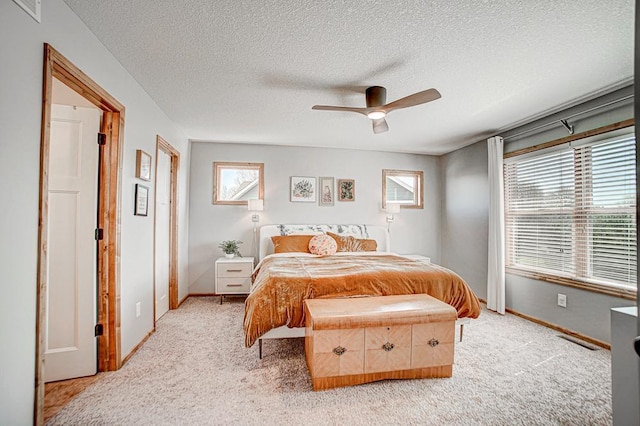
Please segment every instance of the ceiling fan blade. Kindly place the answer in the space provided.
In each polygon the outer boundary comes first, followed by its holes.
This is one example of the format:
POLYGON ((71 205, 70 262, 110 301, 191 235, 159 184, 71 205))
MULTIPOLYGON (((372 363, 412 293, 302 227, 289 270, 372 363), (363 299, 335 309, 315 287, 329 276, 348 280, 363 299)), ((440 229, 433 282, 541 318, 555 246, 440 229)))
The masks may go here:
POLYGON ((389 130, 388 124, 384 118, 380 118, 382 119, 374 119, 372 120, 373 128, 374 133, 377 134, 385 132, 389 130))
POLYGON ((382 108, 388 113, 393 110, 398 109, 410 107, 430 102, 441 98, 441 94, 437 90, 432 88, 424 91, 418 92, 385 105, 382 108))
POLYGON ((352 112, 361 113, 359 114, 367 115, 367 113, 369 109, 368 108, 352 107, 330 106, 320 105, 314 105, 311 109, 318 110, 335 111, 352 112))

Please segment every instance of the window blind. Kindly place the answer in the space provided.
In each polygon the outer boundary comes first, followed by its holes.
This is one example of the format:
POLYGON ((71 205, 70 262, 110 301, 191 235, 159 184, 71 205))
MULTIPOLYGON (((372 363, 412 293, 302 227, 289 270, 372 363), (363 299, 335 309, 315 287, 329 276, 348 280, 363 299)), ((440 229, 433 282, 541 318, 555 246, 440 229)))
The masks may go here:
POLYGON ((636 272, 635 161, 636 142, 633 134, 624 136, 575 147, 565 146, 559 150, 521 159, 515 158, 505 164, 505 218, 507 245, 507 266, 607 285, 636 289, 636 272))

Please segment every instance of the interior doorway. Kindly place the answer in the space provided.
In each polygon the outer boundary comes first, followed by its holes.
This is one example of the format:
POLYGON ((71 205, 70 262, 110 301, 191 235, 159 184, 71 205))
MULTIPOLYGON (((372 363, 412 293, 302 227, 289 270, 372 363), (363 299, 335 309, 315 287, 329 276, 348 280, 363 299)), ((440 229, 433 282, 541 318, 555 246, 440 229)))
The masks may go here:
POLYGON ((52 95, 48 173, 48 217, 49 229, 47 241, 48 247, 47 304, 45 324, 45 383, 93 375, 97 373, 97 348, 95 334, 96 317, 97 267, 96 242, 94 236, 97 220, 97 204, 99 156, 98 142, 102 112, 54 77, 52 95))
POLYGON ((177 194, 178 186, 179 152, 161 137, 157 135, 156 144, 155 195, 155 212, 154 277, 155 285, 154 289, 155 309, 154 317, 156 321, 170 309, 176 309, 178 305, 178 275, 177 271, 178 235, 177 208, 178 198, 177 194))
POLYGON ((56 80, 79 95, 102 114, 99 123, 100 136, 96 135, 97 153, 97 187, 94 195, 96 206, 89 221, 94 226, 95 254, 93 269, 95 282, 95 326, 94 333, 97 337, 97 371, 117 370, 121 366, 119 287, 119 203, 118 196, 125 107, 51 46, 44 44, 43 101, 41 131, 41 142, 38 261, 37 292, 36 353, 34 424, 43 424, 46 337, 51 265, 51 232, 58 230, 50 214, 54 209, 50 208, 50 190, 54 189, 51 166, 52 102, 53 88, 56 80))

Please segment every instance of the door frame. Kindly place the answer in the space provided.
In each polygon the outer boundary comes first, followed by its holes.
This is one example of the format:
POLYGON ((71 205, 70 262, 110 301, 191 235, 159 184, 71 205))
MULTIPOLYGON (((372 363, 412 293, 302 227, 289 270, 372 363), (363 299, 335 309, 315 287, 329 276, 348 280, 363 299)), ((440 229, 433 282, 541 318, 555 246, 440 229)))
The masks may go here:
POLYGON ((53 77, 59 80, 96 106, 103 112, 100 132, 106 134, 106 144, 99 147, 100 156, 99 161, 97 227, 103 230, 103 239, 97 242, 97 322, 103 325, 103 334, 98 337, 98 371, 110 371, 119 369, 121 364, 120 293, 120 218, 119 197, 121 182, 122 157, 121 153, 124 140, 125 107, 49 44, 44 43, 43 96, 41 130, 38 254, 36 326, 36 349, 34 423, 40 426, 44 421, 44 356, 46 325, 48 241, 48 168, 50 149, 51 109, 53 77))
POLYGON ((154 329, 155 331, 156 305, 156 273, 156 227, 155 225, 157 205, 158 160, 160 151, 166 154, 170 157, 170 189, 169 200, 170 204, 169 233, 169 291, 168 295, 169 299, 169 310, 177 309, 179 305, 178 296, 178 177, 180 158, 180 154, 173 146, 157 134, 156 141, 156 158, 154 183, 156 181, 154 200, 154 285, 153 289, 154 305, 154 329))

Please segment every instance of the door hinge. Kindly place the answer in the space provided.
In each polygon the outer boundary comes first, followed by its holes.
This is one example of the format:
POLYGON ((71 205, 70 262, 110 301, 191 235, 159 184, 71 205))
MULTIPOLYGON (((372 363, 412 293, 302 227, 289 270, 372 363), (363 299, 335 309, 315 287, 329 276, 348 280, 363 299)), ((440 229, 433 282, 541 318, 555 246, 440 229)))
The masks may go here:
POLYGON ((99 240, 98 241, 103 239, 103 230, 102 228, 99 228, 95 229, 95 240, 99 240))
POLYGON ((101 324, 96 324, 95 327, 95 336, 102 336, 103 334, 103 325, 101 324))
POLYGON ((98 145, 106 145, 106 134, 104 133, 98 133, 98 140, 97 138, 98 145))

